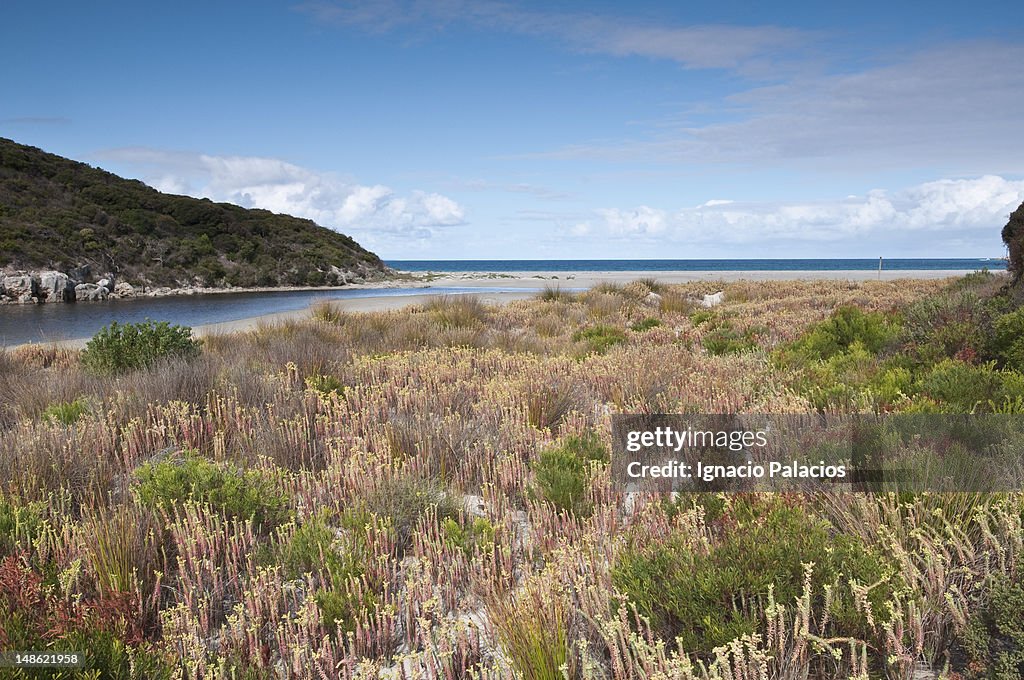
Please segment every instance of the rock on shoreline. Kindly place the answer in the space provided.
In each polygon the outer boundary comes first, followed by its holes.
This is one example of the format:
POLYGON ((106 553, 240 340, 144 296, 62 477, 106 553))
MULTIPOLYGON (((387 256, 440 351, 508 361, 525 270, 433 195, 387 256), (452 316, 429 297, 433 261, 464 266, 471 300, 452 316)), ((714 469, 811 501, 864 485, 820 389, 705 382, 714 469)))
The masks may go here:
POLYGON ((357 271, 343 270, 332 266, 329 274, 333 285, 318 287, 303 287, 277 286, 254 288, 213 288, 197 286, 169 287, 137 287, 125 281, 117 280, 112 274, 106 274, 90 282, 90 272, 87 266, 67 273, 54 270, 30 271, 0 271, 0 304, 30 304, 56 302, 81 302, 140 297, 156 297, 235 292, 259 292, 275 290, 322 288, 327 289, 384 280, 395 273, 389 269, 378 272, 357 267, 357 271))
POLYGON ((0 274, 0 303, 26 304, 52 302, 74 302, 84 300, 103 300, 111 296, 118 297, 129 297, 135 295, 135 288, 125 282, 114 284, 112 278, 101 279, 98 283, 81 282, 63 272, 52 270, 33 272, 18 271, 0 274))

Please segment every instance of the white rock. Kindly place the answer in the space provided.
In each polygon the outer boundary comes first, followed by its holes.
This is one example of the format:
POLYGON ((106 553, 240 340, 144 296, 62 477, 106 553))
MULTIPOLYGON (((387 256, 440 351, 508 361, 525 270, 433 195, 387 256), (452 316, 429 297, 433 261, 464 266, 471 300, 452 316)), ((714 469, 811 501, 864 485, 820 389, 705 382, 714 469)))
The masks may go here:
POLYGON ((4 277, 2 286, 7 297, 13 300, 24 303, 33 301, 33 296, 38 290, 38 281, 34 280, 33 277, 27 274, 18 274, 4 277))
POLYGON ((80 301, 95 301, 106 300, 108 296, 108 292, 107 288, 94 284, 85 283, 79 284, 75 287, 76 299, 80 301))
POLYGON ((76 300, 75 288, 67 275, 61 272, 55 271, 44 271, 39 273, 39 295, 41 301, 52 302, 72 302, 76 300))
POLYGON ((703 307, 708 308, 716 306, 720 304, 724 301, 724 291, 720 291, 713 294, 707 294, 703 296, 702 305, 703 307))
POLYGON ((118 281, 115 285, 113 291, 115 294, 121 297, 129 297, 135 295, 135 288, 130 284, 124 281, 118 281))

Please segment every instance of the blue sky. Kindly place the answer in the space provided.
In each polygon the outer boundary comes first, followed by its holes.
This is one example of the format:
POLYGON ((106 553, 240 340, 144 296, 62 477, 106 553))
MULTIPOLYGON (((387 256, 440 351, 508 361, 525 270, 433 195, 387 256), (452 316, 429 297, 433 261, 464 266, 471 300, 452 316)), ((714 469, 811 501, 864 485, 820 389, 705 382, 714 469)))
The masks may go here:
POLYGON ((1024 43, 1019 33, 1024 7, 1018 2, 699 3, 513 3, 461 0, 354 2, 9 2, 0 7, 0 134, 173 191, 305 216, 347 233, 388 259, 671 257, 987 256, 1003 254, 998 234, 1009 212, 1024 200, 1024 43))

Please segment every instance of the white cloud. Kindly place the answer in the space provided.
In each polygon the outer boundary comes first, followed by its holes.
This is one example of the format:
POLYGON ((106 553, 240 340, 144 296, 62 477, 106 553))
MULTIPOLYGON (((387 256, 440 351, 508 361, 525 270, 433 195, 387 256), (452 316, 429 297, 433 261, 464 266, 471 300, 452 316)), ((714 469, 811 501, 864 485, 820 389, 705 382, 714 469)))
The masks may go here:
POLYGON ((1009 180, 998 176, 984 176, 971 179, 946 179, 925 183, 895 193, 877 189, 863 196, 820 202, 764 203, 711 200, 698 207, 672 211, 643 206, 631 210, 605 209, 596 212, 602 218, 601 227, 609 237, 695 244, 703 243, 745 245, 768 244, 780 240, 831 242, 847 240, 869 240, 878 244, 942 238, 965 240, 977 247, 989 247, 998 241, 998 234, 1009 213, 1024 200, 1024 181, 1009 180))
POLYGON ((625 236, 654 236, 659 235, 665 231, 669 221, 669 216, 665 211, 651 208, 646 206, 641 206, 632 210, 606 209, 599 210, 598 214, 602 216, 605 224, 611 234, 625 236))
POLYGON ((636 160, 702 164, 727 162, 775 165, 784 161, 817 171, 924 169, 945 174, 1024 173, 1024 135, 1020 135, 1024 95, 1024 70, 1008 66, 1024 62, 1024 46, 982 41, 946 44, 866 69, 828 74, 798 75, 776 85, 748 90, 707 105, 730 114, 731 121, 697 125, 676 119, 658 122, 647 138, 624 139, 613 143, 579 143, 529 157, 602 159, 613 161, 636 160))
POLYGON ((636 56, 672 60, 688 68, 712 68, 750 70, 753 66, 763 73, 766 65, 784 56, 784 52, 806 43, 813 36, 801 30, 771 26, 644 24, 616 16, 579 12, 531 11, 509 3, 486 0, 384 0, 374 3, 361 3, 344 0, 311 0, 296 7, 321 22, 356 27, 375 33, 390 31, 407 25, 435 31, 457 23, 484 29, 551 38, 582 51, 620 56, 636 56))
POLYGON ((308 218, 322 225, 340 230, 382 233, 397 237, 426 238, 436 229, 465 223, 464 209, 457 202, 440 194, 417 191, 402 196, 384 185, 361 185, 350 182, 330 173, 319 173, 278 159, 255 157, 221 156, 132 148, 103 152, 100 157, 125 163, 141 170, 143 179, 159 190, 228 202, 308 218))

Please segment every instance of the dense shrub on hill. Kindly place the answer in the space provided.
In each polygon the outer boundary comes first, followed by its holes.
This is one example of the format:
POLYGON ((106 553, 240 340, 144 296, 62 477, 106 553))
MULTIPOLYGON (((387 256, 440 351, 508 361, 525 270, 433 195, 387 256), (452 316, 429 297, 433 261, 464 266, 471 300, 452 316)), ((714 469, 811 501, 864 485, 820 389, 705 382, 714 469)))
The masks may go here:
POLYGON ((352 238, 318 225, 309 220, 190 197, 164 194, 136 180, 131 180, 0 137, 0 267, 15 269, 54 269, 70 273, 88 268, 94 276, 108 271, 129 282, 149 285, 264 286, 291 285, 328 285, 340 283, 338 271, 366 277, 387 271, 377 256, 359 246, 352 238))

